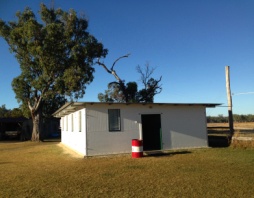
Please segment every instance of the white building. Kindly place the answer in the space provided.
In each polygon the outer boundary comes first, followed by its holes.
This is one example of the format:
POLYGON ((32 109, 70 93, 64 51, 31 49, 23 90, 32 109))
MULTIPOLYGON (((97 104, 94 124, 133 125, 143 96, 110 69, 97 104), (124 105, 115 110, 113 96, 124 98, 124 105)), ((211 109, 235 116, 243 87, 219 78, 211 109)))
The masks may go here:
POLYGON ((144 151, 155 150, 165 150, 174 149, 193 148, 208 147, 208 142, 206 120, 206 107, 215 107, 220 104, 189 104, 155 103, 112 103, 78 102, 67 103, 53 114, 56 117, 61 118, 61 142, 72 149, 84 156, 104 155, 122 153, 131 153, 132 148, 131 143, 131 139, 136 139, 143 138, 143 147, 144 151), (139 125, 143 127, 139 130, 139 125))

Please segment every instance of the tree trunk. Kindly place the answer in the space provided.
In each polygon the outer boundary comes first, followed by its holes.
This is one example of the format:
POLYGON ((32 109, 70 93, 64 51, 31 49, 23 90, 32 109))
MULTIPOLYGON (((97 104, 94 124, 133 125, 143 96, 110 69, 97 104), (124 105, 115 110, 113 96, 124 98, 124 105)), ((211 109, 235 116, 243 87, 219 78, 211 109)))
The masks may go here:
POLYGON ((42 129, 41 125, 42 127, 42 114, 41 109, 40 107, 37 111, 33 112, 31 112, 32 116, 33 127, 31 141, 41 141, 39 140, 43 141, 43 136, 41 128, 42 129))

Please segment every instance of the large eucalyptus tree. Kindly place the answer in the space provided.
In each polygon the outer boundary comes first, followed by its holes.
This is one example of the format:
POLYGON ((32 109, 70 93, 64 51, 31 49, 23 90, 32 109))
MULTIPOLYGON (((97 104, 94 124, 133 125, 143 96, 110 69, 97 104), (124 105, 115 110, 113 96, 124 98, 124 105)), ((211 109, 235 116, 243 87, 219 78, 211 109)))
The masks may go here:
POLYGON ((33 122, 32 141, 40 141, 43 137, 41 128, 42 109, 52 101, 56 101, 58 97, 62 101, 64 96, 77 99, 81 97, 85 94, 86 85, 90 83, 93 79, 94 66, 94 60, 106 56, 107 51, 102 44, 98 42, 96 38, 87 31, 88 21, 83 17, 78 17, 74 10, 64 11, 61 9, 48 8, 43 4, 41 4, 39 13, 40 19, 37 19, 35 14, 30 8, 26 8, 23 12, 16 12, 17 21, 4 22, 0 18, 0 34, 7 42, 12 53, 14 53, 20 65, 21 74, 13 79, 12 86, 18 101, 21 105, 25 105, 29 108, 33 122))

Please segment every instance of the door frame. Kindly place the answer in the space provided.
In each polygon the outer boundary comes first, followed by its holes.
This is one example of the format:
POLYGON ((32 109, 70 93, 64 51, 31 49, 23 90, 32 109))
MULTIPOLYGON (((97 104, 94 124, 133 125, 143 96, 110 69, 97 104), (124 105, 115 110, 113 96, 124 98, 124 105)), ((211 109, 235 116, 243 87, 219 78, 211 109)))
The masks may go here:
POLYGON ((155 150, 161 150, 163 149, 162 136, 162 130, 161 117, 161 113, 143 113, 145 114, 141 114, 142 133, 143 141, 143 147, 144 151, 155 150), (154 125, 151 125, 151 122, 148 122, 153 116, 158 120, 154 121, 158 123, 154 125), (147 128, 156 128, 154 129, 158 132, 152 132, 147 130, 147 128), (144 120, 146 116, 148 120, 144 120), (147 132, 143 131, 146 130, 147 132), (150 118, 147 117, 150 116, 150 118), (147 143, 148 145, 145 144, 147 143), (155 144, 150 144, 153 143, 155 144), (145 123, 146 122, 148 123, 145 123))

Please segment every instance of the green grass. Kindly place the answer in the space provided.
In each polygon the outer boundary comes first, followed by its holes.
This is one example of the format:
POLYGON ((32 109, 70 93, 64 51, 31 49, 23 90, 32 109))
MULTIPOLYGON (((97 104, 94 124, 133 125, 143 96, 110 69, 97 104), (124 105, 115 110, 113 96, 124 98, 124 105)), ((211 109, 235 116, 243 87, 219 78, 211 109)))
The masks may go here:
POLYGON ((18 143, 0 143, 0 197, 244 197, 249 198, 254 196, 254 149, 215 148, 191 150, 180 152, 169 152, 163 155, 155 156, 148 156, 138 159, 132 159, 131 154, 125 155, 117 155, 105 157, 74 158, 69 155, 64 153, 63 149, 55 143, 43 143, 22 142, 18 143))

